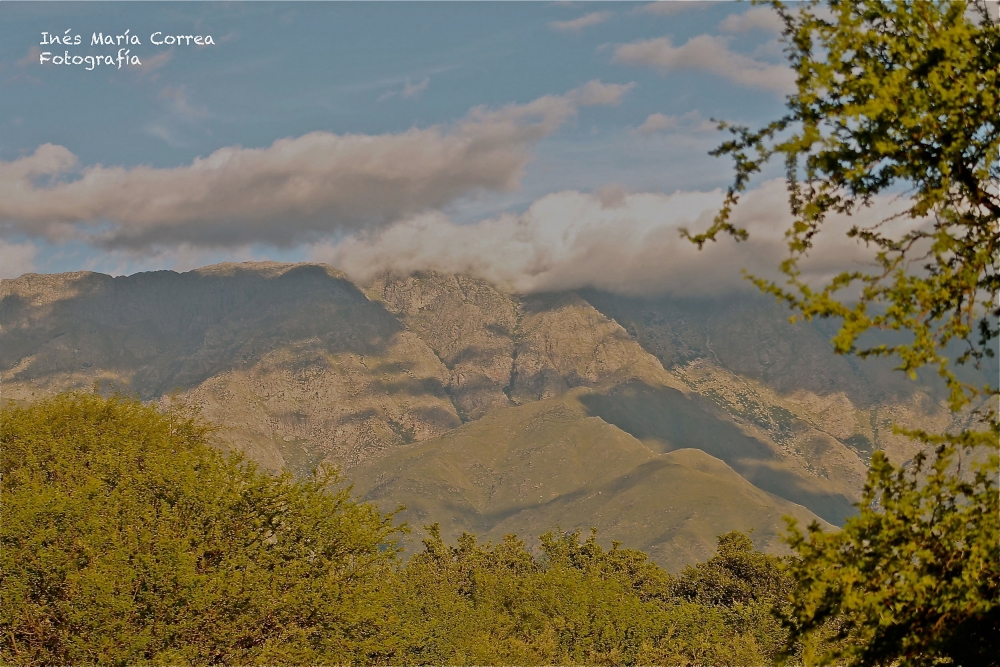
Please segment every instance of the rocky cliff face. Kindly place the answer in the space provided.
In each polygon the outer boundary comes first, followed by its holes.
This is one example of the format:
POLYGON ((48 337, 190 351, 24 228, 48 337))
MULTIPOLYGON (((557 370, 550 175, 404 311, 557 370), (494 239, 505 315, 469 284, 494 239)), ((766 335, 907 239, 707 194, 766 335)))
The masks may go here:
MULTIPOLYGON (((187 273, 157 272, 117 278, 86 272, 0 280, 0 368, 3 398, 22 401, 69 388, 117 388, 153 401, 185 400, 221 426, 220 445, 244 451, 267 468, 305 472, 325 460, 357 473, 359 490, 390 504, 409 493, 377 481, 382 466, 400 466, 398 457, 418 447, 430 447, 436 462, 457 442, 479 459, 470 463, 512 483, 525 472, 512 463, 484 462, 491 449, 506 447, 523 416, 520 407, 572 398, 572 421, 614 429, 614 447, 641 448, 637 466, 679 450, 697 449, 741 480, 761 503, 793 503, 835 524, 844 519, 859 491, 871 451, 884 448, 897 462, 913 455, 913 445, 890 432, 893 421, 940 429, 952 421, 933 385, 910 382, 877 363, 855 363, 829 351, 829 333, 813 324, 788 325, 787 314, 767 299, 742 297, 712 300, 634 299, 590 291, 522 296, 505 293, 481 280, 451 275, 386 276, 359 286, 328 266, 258 263, 218 265, 187 273), (488 418, 496 428, 475 431, 472 426, 488 418)), ((543 465, 556 498, 541 495, 534 509, 514 505, 462 514, 467 525, 492 536, 499 526, 539 527, 547 521, 583 521, 585 488, 597 488, 602 457, 588 454, 577 463, 590 471, 564 488, 557 456, 543 465)), ((422 503, 439 508, 481 491, 479 481, 427 488, 422 503)), ((558 430, 541 429, 517 452, 545 446, 558 430)), ((632 494, 631 507, 642 500, 620 474, 615 494, 632 494)), ((581 444, 593 427, 567 426, 581 444)), ((572 452, 572 437, 553 451, 572 452)), ((711 529, 728 529, 720 518, 711 529)))
POLYGON ((403 325, 427 343, 447 370, 446 389, 458 413, 465 420, 477 419, 490 410, 513 405, 509 395, 514 374, 515 344, 520 328, 521 314, 518 301, 509 295, 504 294, 482 281, 460 276, 429 275, 420 277, 396 278, 385 276, 366 286, 364 290, 373 301, 383 304, 387 310, 397 316, 403 325))
POLYGON ((303 472, 322 460, 332 459, 347 467, 372 457, 386 447, 436 435, 462 423, 447 393, 448 371, 427 344, 378 303, 370 300, 341 274, 325 267, 265 264, 251 266, 222 265, 180 275, 169 272, 114 278, 93 274, 68 274, 60 280, 27 278, 4 282, 0 309, 3 343, 0 352, 6 398, 24 399, 69 388, 88 388, 96 381, 153 400, 184 399, 200 407, 205 416, 222 424, 221 440, 275 470, 287 466, 303 472))
MULTIPOLYGON (((670 298, 648 299, 624 298, 586 290, 581 294, 605 315, 618 321, 637 341, 688 387, 718 403, 737 421, 765 432, 787 452, 793 453, 819 432, 854 450, 862 461, 867 461, 875 449, 883 450, 896 464, 909 459, 917 449, 911 440, 893 433, 892 424, 920 425, 933 431, 962 425, 964 416, 954 416, 946 409, 943 384, 931 373, 921 373, 915 383, 893 369, 893 362, 876 358, 864 360, 833 354, 830 341, 836 331, 830 322, 789 323, 789 311, 767 297, 742 295, 699 300, 670 298)), ((981 383, 999 372, 995 360, 980 369, 963 369, 967 380, 981 383)))
POLYGON ((548 294, 520 297, 503 293, 480 279, 434 274, 421 274, 405 278, 384 276, 364 288, 367 294, 398 316, 403 324, 430 345, 450 373, 448 392, 464 420, 477 419, 493 408, 512 406, 556 396, 575 386, 588 386, 634 376, 663 375, 662 368, 621 326, 574 293, 548 294))

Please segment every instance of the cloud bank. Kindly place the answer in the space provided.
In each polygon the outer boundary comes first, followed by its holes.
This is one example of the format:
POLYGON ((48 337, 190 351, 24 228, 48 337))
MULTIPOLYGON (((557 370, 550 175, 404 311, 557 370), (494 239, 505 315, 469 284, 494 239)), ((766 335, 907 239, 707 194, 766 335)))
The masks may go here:
MULTIPOLYGON (((631 193, 613 189, 590 194, 569 190, 541 198, 520 215, 505 215, 466 225, 456 224, 439 212, 417 216, 370 236, 356 235, 337 244, 321 243, 312 248, 312 259, 332 264, 362 283, 385 271, 403 275, 428 270, 475 275, 513 291, 523 293, 593 287, 623 294, 670 294, 695 296, 756 289, 741 277, 742 267, 756 275, 778 278, 776 268, 787 252, 784 231, 790 223, 784 182, 775 179, 748 193, 737 208, 733 221, 750 229, 750 241, 740 244, 725 238, 700 250, 679 236, 681 226, 696 230, 707 228, 722 202, 724 192, 631 193)), ((844 235, 848 220, 832 221, 815 253, 802 265, 805 280, 818 283, 871 257, 871 253, 844 235)), ((849 222, 870 225, 884 218, 892 207, 881 199, 878 206, 855 215, 849 222)))
POLYGON ((0 230, 58 241, 76 238, 111 249, 147 250, 156 246, 184 244, 223 248, 261 242, 284 246, 325 235, 377 228, 446 204, 479 190, 510 191, 518 188, 535 144, 558 128, 584 105, 616 105, 631 86, 591 82, 566 94, 545 96, 525 104, 512 104, 496 109, 475 107, 453 125, 416 128, 397 134, 368 135, 315 132, 294 138, 279 139, 266 148, 225 147, 177 168, 80 166, 68 148, 46 143, 32 154, 0 165, 0 230))
POLYGON ((730 50, 726 38, 708 35, 699 35, 688 40, 683 46, 675 47, 669 37, 637 41, 617 46, 613 58, 615 62, 652 68, 664 73, 682 70, 699 70, 711 72, 741 86, 768 90, 779 93, 788 93, 794 90, 795 74, 788 65, 762 62, 730 50))

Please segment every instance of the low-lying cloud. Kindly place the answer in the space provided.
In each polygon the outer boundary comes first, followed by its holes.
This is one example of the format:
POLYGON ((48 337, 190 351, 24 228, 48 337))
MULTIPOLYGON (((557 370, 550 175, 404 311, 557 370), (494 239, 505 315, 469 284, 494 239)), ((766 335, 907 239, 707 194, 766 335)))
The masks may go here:
MULTIPOLYGON (((337 244, 325 243, 313 247, 312 259, 332 264, 362 283, 385 271, 403 275, 427 270, 475 275, 513 291, 523 293, 593 287, 623 294, 654 294, 701 295, 756 289, 741 277, 742 267, 756 275, 778 278, 776 267, 788 255, 784 232, 791 222, 787 209, 787 194, 783 181, 775 179, 748 193, 735 211, 734 221, 750 230, 750 241, 739 244, 727 237, 700 250, 679 236, 681 226, 697 231, 708 226, 723 201, 723 192, 631 193, 607 190, 589 194, 571 190, 542 197, 521 215, 505 215, 466 225, 455 224, 440 212, 417 216, 370 236, 356 235, 337 244)), ((844 235, 850 223, 873 224, 884 218, 892 207, 882 201, 848 220, 830 221, 831 231, 821 234, 816 252, 802 265, 805 280, 822 283, 840 271, 870 260, 872 253, 844 235)))
POLYGON ((756 60, 748 56, 730 51, 727 38, 709 35, 698 35, 681 46, 674 46, 669 37, 641 40, 616 46, 613 58, 615 62, 632 65, 649 67, 664 73, 681 70, 699 70, 711 72, 741 86, 768 90, 780 93, 788 93, 794 91, 795 77, 793 70, 785 64, 773 64, 756 60))
POLYGON ((479 190, 508 192, 518 188, 535 144, 555 130, 585 105, 616 105, 631 86, 591 82, 564 95, 548 95, 525 104, 512 104, 496 109, 475 107, 453 125, 416 128, 401 133, 376 135, 316 133, 278 140, 266 148, 225 147, 177 168, 79 166, 77 157, 65 147, 46 143, 27 156, 0 164, 0 230, 58 241, 76 238, 105 247, 145 251, 157 246, 182 244, 222 248, 262 242, 283 246, 331 234, 378 228, 428 210, 433 210, 479 190))

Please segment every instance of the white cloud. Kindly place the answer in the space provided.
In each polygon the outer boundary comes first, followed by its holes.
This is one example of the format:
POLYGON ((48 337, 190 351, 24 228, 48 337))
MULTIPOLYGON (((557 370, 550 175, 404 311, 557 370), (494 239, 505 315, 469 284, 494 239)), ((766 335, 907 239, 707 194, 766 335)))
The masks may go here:
POLYGON ((687 10, 696 9, 702 9, 710 3, 700 0, 657 0, 657 1, 646 4, 641 7, 641 11, 652 14, 663 16, 671 16, 687 10))
POLYGON ((405 99, 409 99, 420 95, 423 91, 427 89, 430 81, 429 77, 424 77, 420 82, 412 83, 408 80, 406 82, 400 96, 405 99))
POLYGON ((643 124, 636 129, 641 134, 652 134, 661 131, 675 128, 678 124, 675 116, 668 116, 661 113, 654 113, 647 117, 643 124))
POLYGON ((617 46, 614 55, 615 62, 654 68, 663 73, 687 69, 707 71, 723 77, 739 85, 752 88, 760 88, 786 94, 794 89, 795 74, 788 66, 765 63, 731 51, 725 38, 700 34, 679 47, 675 47, 668 37, 643 40, 617 46))
POLYGON ((785 45, 780 38, 775 38, 760 44, 755 47, 753 53, 753 57, 758 58, 762 58, 768 60, 774 60, 785 59, 785 45))
POLYGON ((779 16, 772 8, 765 6, 757 6, 742 13, 729 15, 720 24, 718 28, 724 32, 737 33, 743 33, 755 30, 780 34, 784 28, 784 24, 779 16))
POLYGON ((554 21, 548 24, 553 29, 562 32, 579 32, 586 28, 603 23, 614 15, 610 12, 603 12, 595 12, 589 13, 576 19, 561 21, 554 21))
POLYGON ((152 79, 158 78, 157 70, 162 68, 169 63, 172 58, 173 52, 172 48, 161 52, 154 56, 142 60, 140 66, 135 68, 131 71, 140 76, 148 76, 152 79))
POLYGON ((189 145, 188 141, 183 138, 176 130, 168 126, 170 123, 155 122, 148 125, 144 128, 144 132, 149 135, 158 138, 168 145, 175 148, 183 148, 189 145))
POLYGON ((573 116, 580 106, 617 103, 630 86, 591 82, 564 95, 547 95, 526 104, 510 104, 496 110, 478 106, 452 125, 413 129, 397 134, 365 135, 316 132, 294 138, 280 139, 265 148, 224 147, 187 165, 171 168, 89 166, 80 170, 75 156, 65 147, 45 143, 30 155, 0 165, 0 229, 59 241, 76 237, 106 247, 141 249, 182 243, 210 247, 232 247, 258 242, 287 246, 301 240, 379 226, 443 205, 478 191, 510 192, 518 187, 535 144, 573 116))
POLYGON ((687 132, 714 132, 717 128, 715 123, 702 117, 697 110, 680 115, 665 115, 661 113, 651 114, 636 130, 639 134, 649 135, 668 130, 683 130, 687 132))
POLYGON ((203 108, 192 106, 189 101, 185 88, 182 84, 178 86, 167 86, 158 94, 158 99, 167 101, 171 111, 178 116, 188 119, 198 119, 206 117, 209 113, 203 108))
POLYGON ((21 275, 35 271, 34 258, 37 252, 35 245, 29 242, 15 243, 8 243, 0 239, 0 278, 15 278, 21 275))
POLYGON ((398 96, 404 99, 411 99, 419 96, 429 87, 430 77, 425 77, 414 84, 408 77, 403 83, 402 89, 396 90, 388 90, 379 97, 377 101, 381 102, 392 98, 398 96))
POLYGON ((623 96, 635 86, 634 81, 627 84, 605 84, 597 80, 593 80, 569 93, 568 98, 573 102, 582 106, 617 106, 621 103, 623 96))
MULTIPOLYGON (((754 289, 740 274, 743 267, 755 274, 777 278, 775 269, 788 252, 783 232, 790 223, 784 182, 775 179, 748 193, 735 211, 734 222, 750 229, 750 241, 741 244, 725 238, 700 250, 679 236, 681 226, 697 231, 709 226, 723 199, 723 192, 630 193, 612 186, 592 194, 569 191, 552 194, 535 201, 522 215, 502 215, 466 225, 456 224, 439 212, 417 216, 372 235, 354 235, 337 244, 323 243, 313 246, 312 259, 333 264, 361 282, 387 270, 403 275, 422 270, 472 274, 519 293, 592 287, 628 294, 669 293, 695 295, 754 289)), ((814 256, 803 263, 804 277, 813 282, 826 281, 837 272, 872 255, 845 235, 845 221, 831 220, 831 232, 822 234, 814 256)), ((890 207, 881 199, 877 208, 860 211, 851 221, 869 225, 883 219, 890 207)))

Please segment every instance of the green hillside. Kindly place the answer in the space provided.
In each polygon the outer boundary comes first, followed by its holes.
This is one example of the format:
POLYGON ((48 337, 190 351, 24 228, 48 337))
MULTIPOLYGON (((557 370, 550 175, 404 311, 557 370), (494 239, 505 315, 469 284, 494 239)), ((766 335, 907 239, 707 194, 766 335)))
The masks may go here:
POLYGON ((782 515, 788 514, 808 523, 818 517, 806 509, 754 487, 724 463, 699 450, 685 449, 659 454, 620 429, 590 414, 586 402, 601 396, 592 390, 580 388, 553 398, 495 412, 430 441, 397 448, 383 460, 351 470, 357 493, 389 510, 402 503, 408 508, 401 516, 417 526, 434 521, 440 522, 444 537, 451 539, 466 531, 497 542, 507 533, 533 537, 558 526, 566 530, 597 528, 602 542, 617 540, 644 551, 670 570, 711 555, 718 534, 732 530, 752 530, 756 547, 769 550, 777 548, 782 515))
MULTIPOLYGON (((854 511, 851 505, 851 490, 841 479, 815 476, 815 468, 800 465, 794 458, 781 456, 781 450, 769 445, 766 441, 748 435, 709 399, 695 394, 686 394, 671 387, 651 385, 641 380, 633 380, 616 385, 608 391, 592 393, 579 397, 588 412, 634 436, 656 452, 668 452, 681 448, 695 448, 723 461, 744 478, 759 488, 806 507, 832 523, 840 523, 854 511)), ((785 419, 792 422, 790 413, 785 419)))

